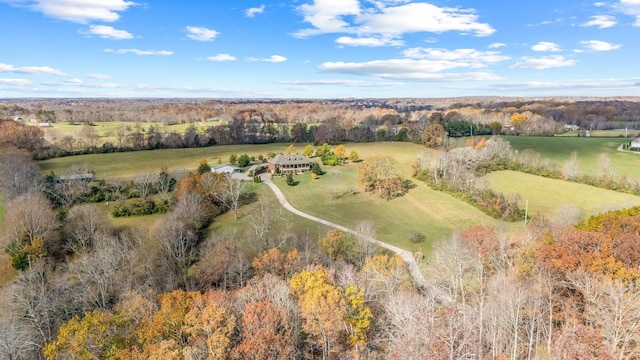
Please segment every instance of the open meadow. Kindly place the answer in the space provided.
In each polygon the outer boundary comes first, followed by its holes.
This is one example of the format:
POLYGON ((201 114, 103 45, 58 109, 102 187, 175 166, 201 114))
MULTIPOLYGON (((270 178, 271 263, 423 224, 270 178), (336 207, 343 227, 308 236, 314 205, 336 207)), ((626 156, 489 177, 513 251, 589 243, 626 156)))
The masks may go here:
POLYGON ((630 180, 640 181, 640 153, 621 152, 617 150, 620 145, 628 143, 629 139, 622 138, 568 137, 540 137, 518 136, 504 136, 506 140, 510 142, 512 147, 520 151, 531 149, 540 154, 542 159, 548 159, 556 163, 561 167, 570 159, 572 151, 576 151, 580 170, 580 173, 598 175, 602 159, 607 157, 612 165, 616 170, 617 176, 625 175, 630 180))
MULTIPOLYGON (((138 127, 143 134, 147 132, 151 126, 155 127, 157 132, 171 132, 182 133, 186 132, 187 128, 192 125, 200 132, 211 126, 211 123, 200 123, 167 125, 162 123, 154 122, 142 122, 136 123, 132 122, 112 121, 104 122, 92 122, 91 129, 97 138, 96 141, 96 146, 102 146, 103 143, 119 144, 119 138, 118 133, 129 134, 138 127)), ((79 139, 82 138, 81 132, 84 122, 57 122, 52 124, 50 128, 45 128, 45 133, 54 138, 61 138, 65 136, 72 136, 79 139)), ((29 124, 33 126, 38 126, 38 124, 29 124)))
POLYGON ((579 208, 584 216, 589 216, 603 212, 640 205, 640 197, 632 195, 585 185, 513 171, 499 171, 490 173, 486 177, 493 189, 502 192, 508 197, 518 195, 519 199, 518 203, 520 208, 524 209, 528 202, 529 215, 539 214, 551 220, 563 216, 562 212, 570 208, 579 208))

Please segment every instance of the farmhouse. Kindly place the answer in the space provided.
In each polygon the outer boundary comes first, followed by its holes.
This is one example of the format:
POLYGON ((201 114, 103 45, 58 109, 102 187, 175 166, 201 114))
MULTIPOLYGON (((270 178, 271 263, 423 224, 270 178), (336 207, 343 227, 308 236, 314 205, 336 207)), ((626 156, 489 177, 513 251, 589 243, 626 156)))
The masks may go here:
POLYGON ((240 173, 242 172, 242 169, 236 166, 227 164, 223 164, 212 167, 211 171, 218 174, 225 173, 227 174, 240 173))
POLYGON ((285 154, 287 155, 278 154, 273 158, 268 160, 268 169, 270 173, 274 173, 278 171, 282 173, 291 172, 295 173, 307 171, 311 169, 313 162, 308 158, 302 155, 298 154, 285 154))
POLYGON ((633 139, 629 144, 629 150, 640 151, 640 137, 633 139))

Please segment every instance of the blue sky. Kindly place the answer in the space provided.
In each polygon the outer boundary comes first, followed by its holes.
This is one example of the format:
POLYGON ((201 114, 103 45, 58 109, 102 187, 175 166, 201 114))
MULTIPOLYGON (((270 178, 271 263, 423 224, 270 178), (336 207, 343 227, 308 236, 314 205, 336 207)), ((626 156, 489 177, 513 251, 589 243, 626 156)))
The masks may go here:
POLYGON ((235 1, 209 0, 204 1, 48 0, 0 0, 0 98, 29 97, 169 97, 252 98, 348 98, 489 96, 640 96, 640 0, 620 0, 605 2, 526 0, 470 1, 353 0, 235 1))

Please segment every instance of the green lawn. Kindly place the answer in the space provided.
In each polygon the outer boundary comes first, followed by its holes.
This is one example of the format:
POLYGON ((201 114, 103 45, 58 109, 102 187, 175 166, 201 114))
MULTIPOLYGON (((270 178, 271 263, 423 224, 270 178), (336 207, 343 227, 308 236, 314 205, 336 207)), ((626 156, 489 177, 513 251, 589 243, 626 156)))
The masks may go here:
MULTIPOLYGON (((451 197, 441 192, 435 191, 419 181, 414 181, 416 187, 402 197, 387 201, 362 191, 356 180, 358 164, 352 163, 344 166, 330 167, 322 167, 327 173, 315 181, 311 180, 310 174, 301 174, 294 177, 299 183, 295 186, 287 186, 283 178, 274 179, 292 205, 300 210, 354 229, 362 221, 371 220, 374 224, 377 236, 380 240, 413 251, 428 252, 432 243, 452 233, 453 231, 477 224, 495 225, 499 222, 485 215, 472 206, 451 197), (413 230, 425 235, 427 240, 420 244, 410 243, 409 236, 413 230), (331 199, 334 193, 341 195, 338 199, 331 199)), ((370 144, 347 144, 347 150, 357 150, 361 158, 378 155, 389 154, 398 160, 399 170, 408 177, 411 172, 411 166, 418 152, 423 151, 423 147, 414 144, 398 143, 372 143, 370 144)))
POLYGON ((87 165, 94 170, 98 178, 118 178, 131 179, 143 172, 159 172, 162 167, 166 166, 170 171, 177 170, 193 171, 197 168, 201 159, 206 159, 212 167, 220 161, 226 163, 231 154, 241 154, 246 153, 257 158, 261 153, 264 157, 269 152, 285 151, 288 144, 269 144, 267 145, 240 145, 218 146, 199 148, 150 150, 143 151, 103 154, 92 154, 49 159, 39 162, 44 173, 54 172, 58 174, 73 165, 87 165))
POLYGON ((523 210, 528 200, 529 215, 541 214, 548 218, 552 218, 556 215, 556 211, 560 206, 569 205, 581 208, 587 216, 615 209, 630 207, 640 204, 640 197, 585 185, 558 180, 512 171, 501 171, 491 173, 486 176, 492 188, 503 193, 507 196, 519 194, 519 205, 523 210))
POLYGON ((630 153, 624 153, 616 150, 621 144, 628 143, 629 139, 620 138, 550 137, 506 136, 504 138, 510 142, 513 148, 521 151, 527 149, 531 149, 541 154, 541 158, 545 158, 557 163, 562 166, 568 161, 573 151, 577 151, 579 164, 582 173, 593 174, 597 174, 600 166, 600 159, 602 154, 606 154, 615 168, 619 176, 624 175, 631 180, 636 180, 640 181, 640 154, 630 153))

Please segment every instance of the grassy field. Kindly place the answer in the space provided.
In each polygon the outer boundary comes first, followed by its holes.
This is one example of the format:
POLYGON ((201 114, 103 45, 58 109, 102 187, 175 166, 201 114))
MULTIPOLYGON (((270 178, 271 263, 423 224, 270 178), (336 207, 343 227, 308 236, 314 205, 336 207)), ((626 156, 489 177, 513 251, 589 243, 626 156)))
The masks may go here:
MULTIPOLYGON (((126 134, 130 134, 135 128, 137 123, 129 122, 112 121, 114 122, 94 122, 92 128, 98 137, 97 146, 101 146, 104 142, 110 142, 113 144, 118 144, 118 132, 124 129, 126 134)), ((184 133, 190 125, 194 125, 200 132, 213 125, 210 123, 179 124, 173 125, 165 125, 161 123, 153 123, 139 122, 141 133, 146 133, 149 128, 153 125, 159 132, 171 132, 184 133)), ((54 133, 57 137, 61 137, 69 135, 77 137, 84 123, 79 122, 73 123, 67 122, 52 123, 52 127, 45 130, 45 131, 54 133)), ((31 126, 38 126, 36 123, 31 126)))
MULTIPOLYGON (((277 178, 273 181, 280 187, 292 205, 300 210, 354 229, 362 221, 371 220, 374 224, 377 236, 381 240, 414 251, 428 252, 432 243, 458 230, 474 224, 497 225, 497 221, 485 215, 473 207, 438 191, 434 191, 420 181, 414 181, 416 187, 403 196, 389 201, 383 200, 362 191, 356 182, 358 164, 352 163, 343 166, 322 168, 328 173, 313 181, 309 174, 295 175, 295 180, 300 182, 295 186, 287 186, 283 178, 277 178), (410 240, 410 234, 413 230, 426 236, 425 243, 414 244, 410 240), (333 194, 339 194, 335 200, 333 194)), ((391 155, 398 161, 398 168, 407 178, 411 172, 411 166, 418 152, 423 151, 423 147, 414 144, 398 143, 371 143, 369 144, 347 144, 347 151, 356 150, 362 158, 387 154, 391 155)))
POLYGON ((612 210, 634 206, 640 204, 640 197, 585 185, 558 180, 512 171, 502 171, 491 173, 487 175, 490 185, 494 189, 502 192, 507 196, 519 194, 519 205, 523 210, 528 201, 529 215, 541 214, 548 218, 552 218, 557 215, 558 208, 568 205, 581 208, 586 216, 612 210))
POLYGON ((116 178, 131 179, 142 172, 159 172, 162 167, 166 166, 170 171, 179 170, 193 171, 197 168, 201 159, 206 159, 211 166, 216 165, 219 161, 226 162, 231 154, 241 154, 246 153, 250 156, 266 155, 269 151, 281 152, 285 150, 288 145, 284 144, 269 144, 267 145, 239 145, 217 146, 202 148, 176 149, 149 150, 143 151, 105 154, 93 154, 49 159, 39 163, 44 173, 54 172, 58 174, 73 165, 87 165, 96 172, 96 177, 110 179, 116 178))
POLYGON ((541 154, 541 158, 545 158, 557 163, 562 166, 568 161, 573 151, 577 151, 579 164, 582 173, 593 174, 598 174, 602 154, 606 154, 615 168, 618 175, 625 175, 628 179, 640 181, 640 171, 637 170, 640 166, 640 154, 616 151, 621 144, 628 143, 628 139, 621 138, 549 137, 508 136, 503 137, 510 142, 513 148, 521 151, 527 149, 531 149, 541 154))

